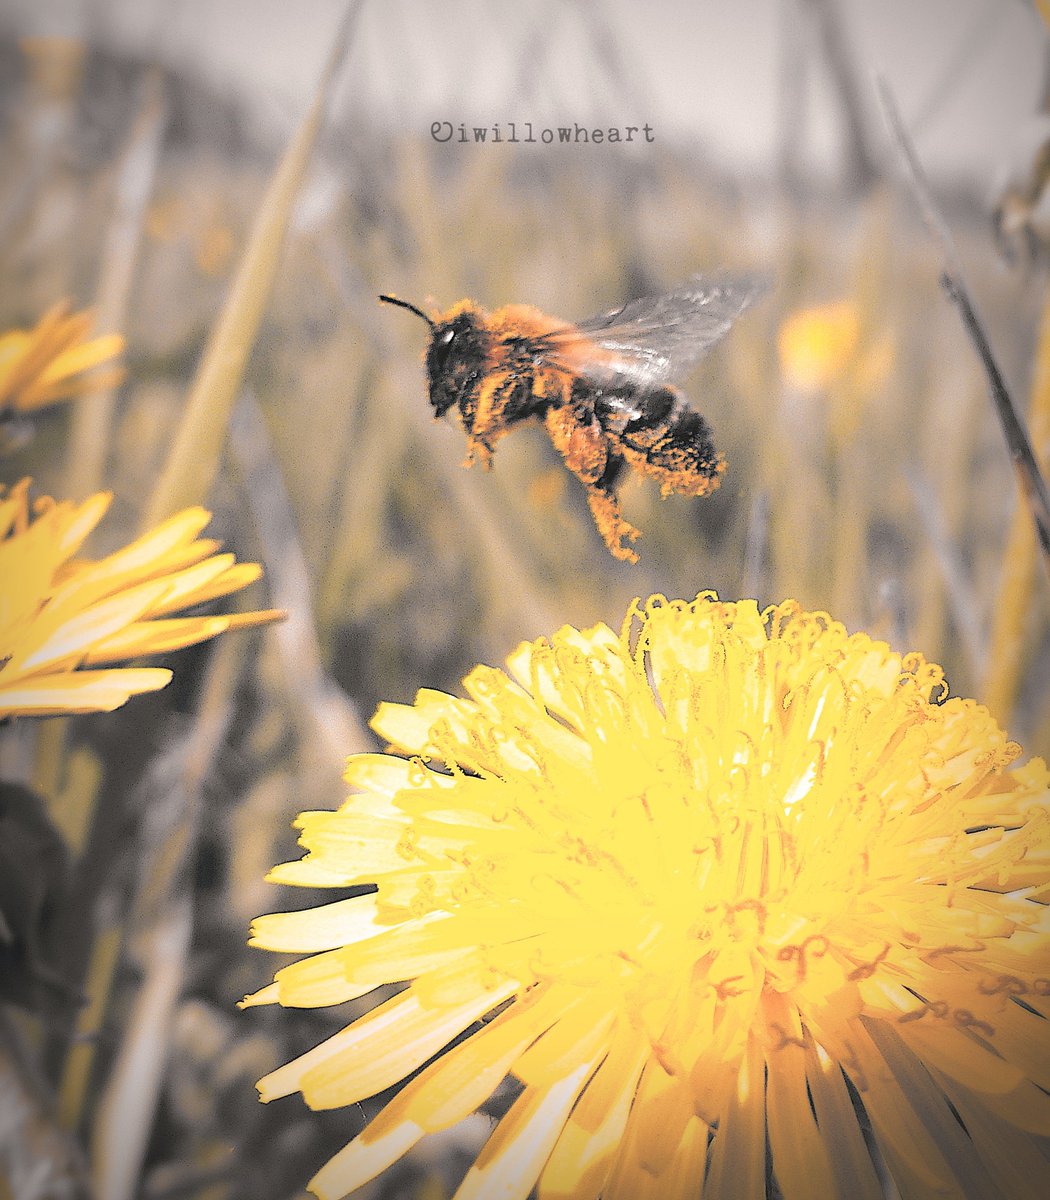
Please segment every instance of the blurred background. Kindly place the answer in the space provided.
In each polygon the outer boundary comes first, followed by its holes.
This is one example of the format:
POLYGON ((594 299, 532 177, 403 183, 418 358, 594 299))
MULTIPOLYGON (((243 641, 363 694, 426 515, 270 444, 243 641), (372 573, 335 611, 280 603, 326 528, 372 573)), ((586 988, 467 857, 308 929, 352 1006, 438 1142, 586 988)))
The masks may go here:
MULTIPOLYGON (((285 625, 173 655, 174 684, 106 716, 16 724, 0 731, 0 775, 32 788, 69 852, 50 892, 40 954, 85 1003, 51 995, 10 1003, 6 1048, 44 1172, 31 1196, 85 1195, 89 1179, 101 1200, 285 1200, 368 1119, 374 1107, 311 1115, 296 1097, 260 1106, 253 1081, 346 1023, 353 1011, 236 1009, 281 963, 244 943, 252 916, 319 901, 263 882, 270 865, 295 856, 295 813, 340 804, 344 755, 379 747, 366 722, 379 700, 409 701, 420 686, 455 691, 465 671, 563 624, 619 623, 629 599, 654 593, 797 600, 944 665, 952 692, 981 698, 1031 754, 1050 748, 1047 584, 978 356, 939 283, 944 253, 922 223, 876 101, 873 72, 886 78, 952 233, 986 334, 1044 461, 1050 441, 1050 325, 1044 321, 1050 163, 1046 20, 1027 0, 745 0, 518 4, 392 0, 353 6, 345 53, 308 164, 296 174, 271 282, 243 284, 258 309, 230 416, 210 436, 221 467, 198 500, 214 512, 213 534, 266 572, 247 604, 288 609, 285 625), (493 471, 463 470, 463 432, 430 416, 422 367, 426 327, 375 300, 382 291, 442 309, 467 295, 489 308, 516 301, 574 320, 717 269, 768 271, 773 287, 683 385, 729 461, 723 486, 708 499, 662 498, 653 482, 631 478, 621 492, 625 517, 642 530, 637 567, 614 560, 591 524, 583 492, 536 426, 500 442, 493 471), (496 145, 511 124, 650 130, 651 140, 496 145), (432 137, 434 122, 451 123, 452 141, 432 137)), ((100 555, 134 536, 181 432, 205 347, 235 305, 257 222, 275 214, 274 175, 309 108, 346 7, 330 0, 154 3, 5 0, 0 21, 0 328, 29 328, 58 300, 94 310, 94 332, 124 334, 124 383, 32 412, 0 463, 0 483, 32 475, 40 492, 74 500, 111 489, 115 504, 90 551, 100 555)), ((446 1197, 483 1123, 451 1135, 440 1158, 410 1159, 368 1195, 446 1197)))

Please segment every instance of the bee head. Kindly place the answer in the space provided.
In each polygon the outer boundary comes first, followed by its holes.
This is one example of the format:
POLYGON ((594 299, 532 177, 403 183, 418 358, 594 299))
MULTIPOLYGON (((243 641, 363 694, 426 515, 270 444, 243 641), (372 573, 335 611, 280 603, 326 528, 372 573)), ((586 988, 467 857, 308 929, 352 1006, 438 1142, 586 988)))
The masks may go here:
POLYGON ((491 340, 484 330, 481 314, 469 301, 464 301, 436 320, 414 305, 393 296, 383 295, 380 300, 409 310, 427 322, 431 330, 431 339, 425 358, 431 404, 437 417, 444 416, 469 390, 469 384, 484 371, 485 359, 491 340))
POLYGON ((469 384, 483 373, 490 341, 478 320, 478 314, 471 308, 461 308, 446 319, 435 323, 426 358, 431 403, 438 417, 443 415, 459 402, 460 398, 470 391, 469 384))

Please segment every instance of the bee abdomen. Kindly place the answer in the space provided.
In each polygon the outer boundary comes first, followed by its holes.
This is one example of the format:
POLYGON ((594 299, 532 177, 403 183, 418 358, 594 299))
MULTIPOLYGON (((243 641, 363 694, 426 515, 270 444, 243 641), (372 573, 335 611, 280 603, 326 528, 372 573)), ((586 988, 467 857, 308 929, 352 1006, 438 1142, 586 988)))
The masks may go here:
POLYGON ((703 495, 717 487, 725 468, 725 460, 714 445, 710 428, 701 414, 690 408, 676 391, 670 388, 660 388, 639 397, 641 411, 625 427, 624 441, 631 449, 643 456, 648 470, 658 478, 664 491, 692 495, 703 495))

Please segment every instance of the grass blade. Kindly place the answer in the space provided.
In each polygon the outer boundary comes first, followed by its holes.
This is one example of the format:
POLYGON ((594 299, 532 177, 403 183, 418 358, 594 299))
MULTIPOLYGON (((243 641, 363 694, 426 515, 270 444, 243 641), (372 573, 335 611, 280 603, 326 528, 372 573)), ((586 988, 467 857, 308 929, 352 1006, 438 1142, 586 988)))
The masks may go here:
POLYGON ((346 11, 314 100, 274 174, 257 215, 229 295, 205 349, 173 446, 143 513, 142 528, 147 530, 187 506, 203 502, 217 471, 234 402, 241 385, 249 355, 276 275, 287 230, 338 69, 345 57, 362 0, 358 0, 346 11))
POLYGON ((932 192, 914 147, 906 131, 892 95, 884 79, 876 77, 876 88, 888 127, 907 169, 907 178, 927 226, 941 244, 946 266, 941 282, 960 313, 967 333, 980 359, 987 378, 990 392, 1018 477, 1021 490, 1029 507, 1043 554, 1044 565, 1050 575, 1050 493, 1037 461, 1025 426, 1010 396, 965 283, 961 264, 950 232, 933 199, 932 192))
MULTIPOLYGON (((161 72, 152 68, 143 79, 141 105, 125 149, 116 184, 115 210, 107 235, 97 303, 97 331, 109 334, 125 328, 134 270, 138 260, 146 209, 152 192, 160 151, 167 125, 168 108, 161 72)), ((81 500, 102 488, 106 456, 111 443, 116 388, 109 387, 79 399, 73 406, 66 475, 66 497, 81 500)))

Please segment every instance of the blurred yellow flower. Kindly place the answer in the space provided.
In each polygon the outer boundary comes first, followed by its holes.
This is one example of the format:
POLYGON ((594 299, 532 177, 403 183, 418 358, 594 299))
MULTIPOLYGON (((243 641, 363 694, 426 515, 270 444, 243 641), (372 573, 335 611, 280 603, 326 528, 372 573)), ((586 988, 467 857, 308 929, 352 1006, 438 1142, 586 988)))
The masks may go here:
POLYGON ((422 690, 412 705, 381 704, 372 725, 401 754, 355 754, 345 776, 355 792, 337 812, 304 812, 298 822, 307 856, 272 871, 275 883, 378 890, 312 909, 258 918, 252 943, 276 951, 309 954, 244 1002, 309 1007, 350 1001, 393 982, 409 985, 309 1052, 259 1081, 265 1102, 299 1091, 316 1110, 351 1104, 404 1084, 363 1132, 315 1175, 309 1186, 325 1200, 344 1196, 385 1170, 422 1138, 469 1116, 509 1074, 516 1097, 456 1192, 456 1200, 525 1200, 536 1184, 542 1199, 723 1200, 766 1196, 767 1165, 784 1200, 883 1199, 879 1170, 889 1170, 902 1196, 1042 1197, 1050 1121, 1050 774, 1042 760, 1012 766, 1019 752, 980 705, 948 696, 941 669, 789 602, 765 610, 703 594, 693 604, 656 598, 631 608, 620 636, 602 625, 519 646, 505 672, 479 666, 464 681, 469 700, 422 690), (869 1120, 882 1162, 876 1166, 865 1140, 869 1120))
POLYGON ((201 508, 189 508, 122 549, 96 562, 74 556, 107 510, 111 496, 101 492, 79 505, 42 498, 30 510, 28 479, 0 496, 0 718, 113 710, 134 694, 162 688, 172 678, 169 669, 117 667, 115 663, 204 641, 228 629, 276 619, 278 612, 173 618, 169 614, 245 587, 262 573, 256 564, 236 564, 233 554, 218 554, 218 542, 197 537, 211 516, 201 508))
POLYGON ((803 390, 819 390, 825 388, 844 373, 856 355, 860 333, 860 321, 856 306, 848 300, 823 306, 802 310, 789 317, 781 327, 778 338, 778 350, 782 373, 790 384, 803 390))
POLYGON ((32 330, 10 330, 0 335, 0 414, 7 412, 25 413, 58 401, 117 384, 123 377, 123 370, 117 366, 97 372, 93 369, 116 358, 124 349, 124 338, 115 334, 86 340, 91 324, 91 314, 87 312, 69 314, 69 304, 62 302, 49 309, 32 330))

